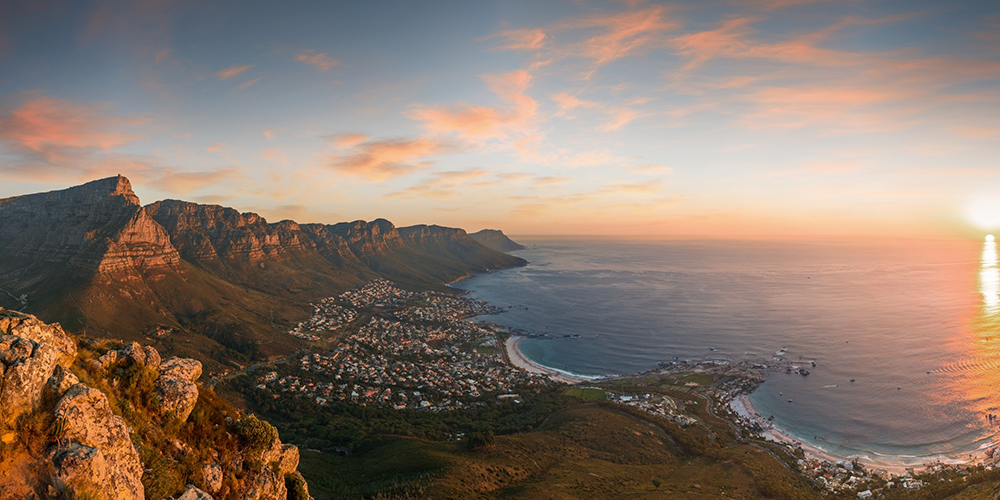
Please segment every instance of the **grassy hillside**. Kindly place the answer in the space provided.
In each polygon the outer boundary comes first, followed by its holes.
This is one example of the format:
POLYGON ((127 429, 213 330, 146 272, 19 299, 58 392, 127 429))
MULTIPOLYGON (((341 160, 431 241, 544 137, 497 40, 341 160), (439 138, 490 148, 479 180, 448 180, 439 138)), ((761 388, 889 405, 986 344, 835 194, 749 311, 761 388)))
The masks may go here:
POLYGON ((465 441, 433 442, 397 437, 380 440, 358 456, 336 457, 312 451, 304 452, 300 470, 309 480, 311 492, 316 498, 362 498, 381 494, 385 498, 642 498, 760 498, 774 495, 780 498, 814 498, 819 496, 810 486, 765 451, 746 445, 728 449, 728 454, 714 458, 700 454, 674 439, 675 430, 609 406, 592 404, 569 408, 551 415, 537 431, 497 437, 493 446, 468 451, 465 441), (786 491, 775 491, 774 485, 785 485, 786 491))

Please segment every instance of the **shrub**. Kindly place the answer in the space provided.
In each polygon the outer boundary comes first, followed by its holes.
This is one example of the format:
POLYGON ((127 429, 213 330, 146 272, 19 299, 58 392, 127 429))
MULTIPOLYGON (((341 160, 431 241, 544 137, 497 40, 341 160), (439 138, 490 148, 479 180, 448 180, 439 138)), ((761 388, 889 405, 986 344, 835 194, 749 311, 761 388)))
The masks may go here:
POLYGON ((477 432, 471 435, 468 441, 468 445, 469 449, 478 449, 491 447, 495 444, 496 438, 494 430, 485 430, 487 431, 477 432))
POLYGON ((309 500, 310 498, 306 488, 306 483, 300 475, 290 473, 285 475, 285 483, 287 491, 287 500, 309 500))
POLYGON ((269 423, 259 419, 255 415, 250 415, 240 420, 236 425, 236 430, 247 449, 255 454, 262 453, 271 447, 277 437, 277 430, 269 423))

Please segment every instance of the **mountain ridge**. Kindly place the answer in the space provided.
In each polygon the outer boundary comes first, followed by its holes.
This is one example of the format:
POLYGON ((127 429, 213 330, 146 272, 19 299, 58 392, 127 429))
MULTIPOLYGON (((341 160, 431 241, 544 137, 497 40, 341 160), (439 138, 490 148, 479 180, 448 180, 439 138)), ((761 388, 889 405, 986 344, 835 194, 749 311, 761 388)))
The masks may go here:
POLYGON ((289 336, 277 334, 309 316, 308 303, 354 288, 375 278, 390 279, 407 288, 449 291, 445 284, 471 274, 526 264, 523 260, 480 245, 463 230, 430 225, 398 228, 386 219, 325 224, 282 221, 271 223, 257 214, 217 205, 205 205, 178 200, 163 200, 142 206, 128 179, 119 175, 64 189, 9 198, 0 202, 0 287, 14 296, 27 295, 27 306, 0 296, 0 306, 17 308, 92 336, 146 341, 151 330, 176 330, 174 345, 178 353, 205 360, 213 352, 231 348, 205 337, 206 324, 236 328, 247 340, 264 344, 264 357, 286 355, 302 344, 289 336))

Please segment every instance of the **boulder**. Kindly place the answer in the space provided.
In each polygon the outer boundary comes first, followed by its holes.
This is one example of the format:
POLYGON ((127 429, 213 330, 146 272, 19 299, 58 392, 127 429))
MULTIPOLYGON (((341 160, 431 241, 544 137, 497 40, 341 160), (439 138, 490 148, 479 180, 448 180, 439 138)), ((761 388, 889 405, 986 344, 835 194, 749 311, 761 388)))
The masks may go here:
POLYGON ((47 393, 47 397, 50 397, 49 401, 57 400, 71 387, 79 383, 79 378, 67 368, 57 364, 54 370, 52 376, 48 378, 46 389, 47 393))
POLYGON ((98 358, 97 360, 101 367, 105 368, 117 362, 118 360, 118 351, 111 350, 106 353, 98 358))
POLYGON ((176 500, 213 500, 212 496, 204 491, 201 490, 193 485, 188 485, 186 491, 176 500))
POLYGON ((67 391, 56 405, 55 416, 65 422, 65 431, 64 438, 98 450, 103 454, 108 472, 108 497, 125 500, 144 500, 144 492, 141 480, 143 469, 137 452, 132 442, 124 420, 111 412, 106 396, 100 391, 81 384, 76 384, 67 391))
POLYGON ((203 485, 208 492, 215 494, 221 489, 223 480, 222 469, 218 464, 206 464, 202 467, 203 485))
POLYGON ((57 363, 66 366, 71 365, 76 356, 77 349, 74 341, 66 334, 58 323, 47 324, 30 315, 0 308, 0 334, 6 334, 33 341, 36 344, 46 345, 57 353, 57 363))
POLYGON ((199 394, 197 386, 194 382, 181 378, 161 374, 155 385, 160 398, 160 411, 164 416, 171 412, 175 418, 186 421, 197 402, 199 394))
POLYGON ((71 488, 78 491, 82 488, 92 488, 102 492, 110 491, 107 463, 103 454, 99 449, 72 442, 68 447, 51 449, 46 457, 53 467, 52 484, 59 493, 71 488))
POLYGON ((52 375, 56 365, 69 366, 76 356, 76 345, 65 333, 58 324, 48 325, 38 320, 33 316, 0 308, 0 428, 5 427, 20 415, 36 408, 40 405, 45 384, 52 375))
POLYGON ((202 375, 202 363, 196 360, 187 358, 172 357, 162 362, 159 368, 160 372, 163 377, 173 377, 195 382, 202 375))
POLYGON ((284 476, 276 474, 270 467, 263 467, 260 473, 258 474, 249 481, 244 481, 245 486, 242 495, 239 497, 243 500, 287 500, 287 489, 285 483, 284 476))
POLYGON ((118 358, 126 362, 130 365, 136 364, 144 366, 146 365, 146 353, 142 345, 136 342, 131 343, 126 345, 121 349, 118 350, 117 355, 118 358))
POLYGON ((161 356, 155 348, 151 346, 144 346, 143 349, 146 355, 146 367, 153 369, 158 369, 161 363, 161 356))
MULTIPOLYGON (((33 324, 26 328, 16 327, 9 329, 16 334, 4 335, 0 340, 0 364, 4 365, 0 382, 0 427, 9 424, 20 415, 38 407, 41 402, 44 387, 59 362, 65 359, 65 353, 57 349, 64 343, 51 340, 53 336, 48 336, 33 324), (29 335, 35 338, 21 337, 17 334, 29 335), (33 340, 36 338, 50 340, 33 340)), ((66 337, 72 349, 73 356, 75 356, 75 345, 66 337)), ((56 333, 65 336, 59 328, 56 333)), ((7 315, 8 325, 11 318, 7 315)))

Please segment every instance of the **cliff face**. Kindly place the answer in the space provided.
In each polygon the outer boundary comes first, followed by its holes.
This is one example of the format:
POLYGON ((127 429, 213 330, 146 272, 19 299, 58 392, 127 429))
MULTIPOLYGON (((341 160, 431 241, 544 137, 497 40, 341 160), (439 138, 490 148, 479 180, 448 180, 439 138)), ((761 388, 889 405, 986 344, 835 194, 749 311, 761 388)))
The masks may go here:
POLYGON ((486 229, 468 235, 481 244, 492 249, 502 252, 507 252, 524 249, 525 247, 515 242, 509 238, 500 230, 486 229))
POLYGON ((158 267, 169 267, 178 263, 179 255, 163 228, 152 220, 140 204, 127 179, 118 176, 89 183, 65 190, 23 196, 0 202, 0 273, 18 275, 27 280, 40 278, 21 271, 26 260, 37 269, 49 264, 57 265, 61 273, 69 269, 78 272, 136 272, 158 267))
POLYGON ((196 383, 202 372, 200 361, 173 357, 161 363, 157 349, 135 343, 117 349, 92 342, 78 352, 77 344, 57 325, 47 325, 32 316, 0 308, 0 440, 0 490, 2 498, 101 498, 130 500, 155 499, 184 494, 189 498, 229 498, 249 500, 284 500, 287 496, 286 483, 300 484, 304 481, 298 471, 298 448, 282 444, 273 426, 254 417, 245 417, 196 383))

